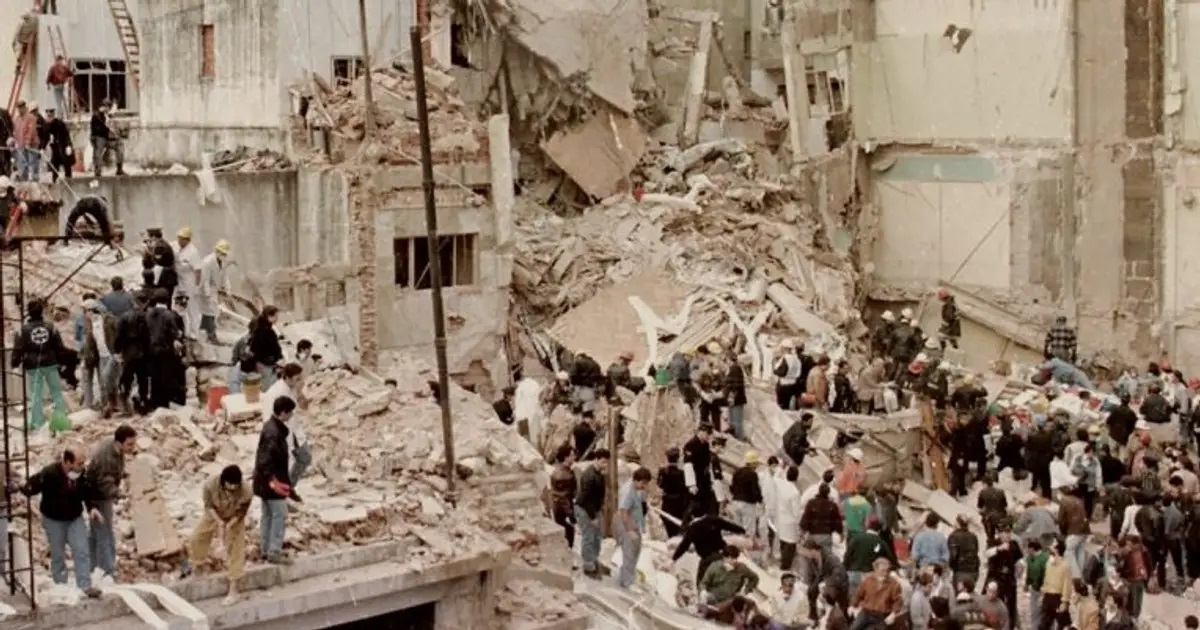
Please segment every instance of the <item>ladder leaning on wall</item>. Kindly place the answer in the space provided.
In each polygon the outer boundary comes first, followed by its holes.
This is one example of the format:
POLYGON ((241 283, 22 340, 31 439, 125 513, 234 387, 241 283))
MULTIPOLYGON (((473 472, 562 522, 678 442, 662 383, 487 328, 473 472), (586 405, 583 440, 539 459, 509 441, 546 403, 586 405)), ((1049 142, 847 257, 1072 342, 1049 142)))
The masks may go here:
MULTIPOLYGON (((38 24, 36 16, 40 15, 42 11, 42 0, 34 0, 32 11, 35 20, 33 31, 26 43, 17 53, 17 62, 9 98, 7 104, 7 108, 10 112, 15 109, 16 104, 19 100, 24 81, 36 59, 36 48, 38 24)), ((22 28, 26 27, 22 23, 22 28)))
POLYGON ((134 89, 138 89, 140 85, 140 46, 135 23, 125 0, 107 0, 122 47, 126 63, 126 74, 132 79, 134 89))

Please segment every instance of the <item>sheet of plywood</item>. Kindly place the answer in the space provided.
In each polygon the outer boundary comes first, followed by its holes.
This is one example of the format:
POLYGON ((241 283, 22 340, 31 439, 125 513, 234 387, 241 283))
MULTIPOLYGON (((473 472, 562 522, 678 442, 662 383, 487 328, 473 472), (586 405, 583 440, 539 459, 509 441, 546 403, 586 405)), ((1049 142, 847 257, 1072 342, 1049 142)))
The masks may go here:
POLYGON ((623 114, 610 111, 602 111, 586 122, 570 130, 558 132, 540 145, 543 150, 582 190, 596 198, 604 198, 620 191, 629 174, 641 158, 646 148, 646 135, 636 120, 623 114))
POLYGON ((135 540, 138 555, 144 557, 149 556, 168 555, 182 550, 182 542, 172 519, 167 511, 165 502, 155 483, 155 469, 147 458, 135 458, 128 466, 130 501, 135 540))

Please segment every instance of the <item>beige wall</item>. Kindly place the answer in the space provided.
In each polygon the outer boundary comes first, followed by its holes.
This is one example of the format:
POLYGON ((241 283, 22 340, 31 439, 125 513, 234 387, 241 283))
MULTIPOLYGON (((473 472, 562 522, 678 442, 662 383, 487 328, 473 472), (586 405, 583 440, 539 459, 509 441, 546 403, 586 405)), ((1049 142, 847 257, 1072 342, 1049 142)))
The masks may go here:
POLYGON ((1071 136, 1073 83, 1068 21, 1068 0, 985 2, 974 0, 874 0, 875 40, 855 43, 851 90, 856 131, 859 138, 935 140, 1014 139, 1068 141, 1071 136), (959 53, 954 51, 944 33, 949 25, 973 30, 959 53))

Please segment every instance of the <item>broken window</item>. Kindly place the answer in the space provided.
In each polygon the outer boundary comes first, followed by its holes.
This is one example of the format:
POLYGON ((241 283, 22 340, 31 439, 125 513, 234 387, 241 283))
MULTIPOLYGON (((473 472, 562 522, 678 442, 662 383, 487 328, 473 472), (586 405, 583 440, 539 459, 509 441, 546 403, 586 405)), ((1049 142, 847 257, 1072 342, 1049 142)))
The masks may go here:
MULTIPOLYGON (((467 286, 475 284, 476 235, 470 234, 440 235, 438 257, 440 266, 442 287, 467 286)), ((428 239, 424 237, 394 239, 393 251, 395 262, 395 270, 394 281, 397 286, 419 290, 432 288, 431 259, 428 239)))
POLYGON ((332 74, 335 84, 339 86, 343 86, 348 85, 364 73, 365 68, 361 56, 336 56, 332 58, 332 74))
POLYGON ((94 111, 106 99, 111 100, 119 110, 129 110, 130 106, 127 97, 127 77, 125 60, 113 59, 115 60, 75 60, 71 61, 74 72, 72 86, 76 100, 76 106, 86 108, 87 111, 94 111))
POLYGON ((201 78, 208 79, 215 78, 215 50, 214 27, 210 24, 205 24, 201 26, 201 78))
POLYGON ((808 69, 807 78, 810 104, 814 116, 832 116, 846 112, 846 103, 841 79, 827 71, 808 69))
POLYGON ((325 284, 325 305, 327 308, 346 304, 346 281, 330 281, 325 284))

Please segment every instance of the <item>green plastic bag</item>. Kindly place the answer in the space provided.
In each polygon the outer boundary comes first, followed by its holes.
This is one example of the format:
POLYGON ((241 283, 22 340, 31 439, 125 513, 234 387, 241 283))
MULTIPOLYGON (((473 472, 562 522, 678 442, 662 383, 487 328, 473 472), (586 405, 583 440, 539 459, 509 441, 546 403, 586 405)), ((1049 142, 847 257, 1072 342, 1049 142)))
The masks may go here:
POLYGON ((72 430, 72 423, 68 415, 64 413, 54 413, 50 422, 50 430, 55 434, 68 432, 72 430))

